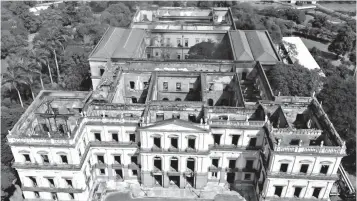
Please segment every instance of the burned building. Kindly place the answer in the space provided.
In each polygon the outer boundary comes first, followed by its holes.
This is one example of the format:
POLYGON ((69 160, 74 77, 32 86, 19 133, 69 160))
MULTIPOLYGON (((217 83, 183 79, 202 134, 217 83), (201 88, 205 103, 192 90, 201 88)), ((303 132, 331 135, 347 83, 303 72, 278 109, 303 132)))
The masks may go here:
MULTIPOLYGON (((193 60, 149 59, 143 55, 146 30, 135 31, 131 29, 110 28, 92 53, 90 59, 94 90, 89 92, 42 91, 9 133, 7 138, 15 159, 13 166, 18 172, 26 199, 92 200, 100 182, 106 182, 108 189, 116 190, 116 182, 138 183, 149 188, 159 186, 163 188, 171 187, 203 189, 208 183, 227 184, 233 189, 238 187, 250 189, 257 200, 308 200, 312 198, 328 200, 331 189, 337 178, 336 174, 345 151, 345 146, 315 97, 290 97, 274 96, 265 74, 265 68, 272 68, 280 59, 271 43, 267 32, 227 30, 226 34, 233 43, 233 60, 193 60), (121 37, 107 37, 108 33, 117 35, 121 37)), ((138 18, 148 19, 152 25, 150 14, 139 12, 141 17, 136 17, 132 26, 144 25, 147 20, 137 23, 138 18)), ((195 19, 191 17, 168 16, 163 13, 154 24, 158 26, 161 19, 195 19)))

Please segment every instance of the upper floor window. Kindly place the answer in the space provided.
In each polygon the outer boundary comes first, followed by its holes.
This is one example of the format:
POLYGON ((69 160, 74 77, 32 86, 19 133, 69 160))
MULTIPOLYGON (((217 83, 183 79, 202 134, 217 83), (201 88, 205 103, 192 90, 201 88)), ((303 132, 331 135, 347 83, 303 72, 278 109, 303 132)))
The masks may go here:
POLYGON ((55 187, 54 179, 52 178, 48 178, 48 181, 49 185, 51 188, 55 187))
POLYGON ((251 178, 251 174, 249 173, 245 173, 244 176, 244 180, 250 180, 251 178))
POLYGON ((49 162, 49 160, 48 155, 42 154, 41 153, 41 157, 44 164, 48 164, 49 162))
POLYGON ((132 99, 132 103, 137 103, 137 98, 135 97, 130 98, 132 99))
POLYGON ((52 108, 53 113, 55 114, 59 114, 59 109, 57 108, 52 108))
POLYGON ((280 167, 280 172, 287 172, 288 166, 290 164, 285 163, 282 163, 280 167))
POLYGON ((212 159, 212 166, 217 167, 218 167, 219 161, 219 159, 212 159))
POLYGON ((95 137, 95 141, 101 141, 101 134, 99 133, 94 133, 95 137))
POLYGON ((112 140, 118 142, 118 133, 112 133, 112 140))
POLYGON ((180 114, 178 113, 173 113, 172 116, 173 119, 180 119, 180 114))
POLYGON ((232 144, 236 146, 238 145, 238 141, 240 137, 240 135, 232 135, 232 144))
POLYGON ((299 145, 300 140, 298 139, 293 139, 290 141, 290 145, 299 145))
POLYGON ((53 200, 58 200, 58 198, 57 193, 53 193, 52 191, 51 195, 53 200))
POLYGON ((105 175, 105 169, 100 169, 100 173, 101 175, 105 175))
POLYGON ((196 122, 196 115, 192 114, 189 114, 188 117, 189 121, 194 122, 196 122))
POLYGON ((189 44, 188 39, 187 37, 185 40, 184 38, 185 42, 185 47, 188 47, 189 46, 188 42, 189 44))
POLYGON ((135 82, 134 81, 130 81, 130 87, 131 89, 135 89, 135 82))
POLYGON ((249 142, 249 146, 256 146, 256 140, 258 139, 254 138, 251 138, 249 142))
POLYGON ((131 156, 131 163, 136 164, 138 163, 137 158, 137 156, 131 156))
POLYGON ((68 164, 68 160, 66 155, 60 155, 62 163, 64 164, 68 164))
POLYGON ((179 54, 177 54, 177 59, 180 60, 181 59, 181 55, 179 54))
POLYGON ((246 167, 244 167, 248 170, 252 170, 253 168, 254 160, 247 160, 246 163, 246 167))
POLYGON ((229 168, 233 169, 234 168, 236 167, 236 160, 229 160, 229 168))
POLYGON ((301 190, 302 192, 302 187, 295 187, 294 192, 294 197, 295 197, 299 198, 300 196, 301 190))
POLYGON ((130 142, 133 142, 134 144, 135 140, 135 133, 131 133, 130 135, 129 133, 129 138, 130 142))
POLYGON ((177 45, 178 47, 182 47, 181 40, 179 37, 177 40, 177 45))
POLYGON ((214 89, 214 83, 209 83, 209 91, 213 91, 214 89))
POLYGON ((163 82, 163 90, 166 91, 168 90, 168 82, 163 82))
POLYGON ((72 180, 70 179, 65 179, 65 180, 67 184, 68 189, 69 188, 73 188, 72 180))
POLYGON ((322 165, 320 171, 321 174, 327 174, 329 167, 329 165, 322 165))
POLYGON ((302 164, 300 169, 300 173, 307 173, 309 166, 308 164, 302 164))
POLYGON ((36 198, 40 198, 40 196, 39 192, 35 191, 34 190, 34 194, 36 198))
POLYGON ((102 77, 103 73, 104 75, 105 69, 100 69, 100 74, 102 77))
POLYGON ((31 176, 28 178, 32 181, 33 187, 37 187, 38 186, 37 183, 36 178, 31 176))
POLYGON ((97 157, 98 163, 103 164, 105 163, 104 158, 104 156, 102 155, 97 155, 97 157))
POLYGON ((121 157, 119 156, 114 156, 114 163, 119 164, 121 164, 121 157))
POLYGON ((147 82, 143 82, 144 88, 144 89, 148 89, 149 85, 149 83, 147 82))
POLYGON ((176 82, 176 91, 181 91, 181 82, 176 82))
POLYGON ((275 195, 279 197, 281 197, 283 186, 275 186, 274 196, 275 195))
POLYGON ((157 148, 161 148, 161 138, 159 137, 154 137, 153 140, 154 147, 155 145, 157 148))
POLYGON ((214 142, 214 144, 219 145, 220 145, 221 134, 213 134, 214 142))
POLYGON ((189 57, 189 55, 187 54, 184 55, 185 60, 187 60, 189 57))
POLYGON ((28 154, 23 154, 25 161, 26 162, 31 162, 30 155, 28 154))
POLYGON ((312 196, 316 198, 319 198, 319 194, 320 194, 322 188, 314 188, 314 190, 312 196))
POLYGON ((74 198, 74 194, 73 193, 69 193, 69 198, 73 200, 74 198))

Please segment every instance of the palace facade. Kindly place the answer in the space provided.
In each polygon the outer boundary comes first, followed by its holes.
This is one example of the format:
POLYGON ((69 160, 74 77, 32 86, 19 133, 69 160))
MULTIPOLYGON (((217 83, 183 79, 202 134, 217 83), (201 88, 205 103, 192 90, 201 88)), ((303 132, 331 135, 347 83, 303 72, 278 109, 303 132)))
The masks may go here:
POLYGON ((328 200, 331 189, 338 178, 337 173, 342 157, 346 155, 344 144, 315 97, 274 96, 265 72, 281 61, 267 31, 236 31, 229 9, 217 8, 208 9, 186 8, 157 8, 137 11, 130 29, 110 27, 89 57, 94 91, 86 92, 54 91, 42 91, 28 108, 7 136, 14 158, 13 167, 18 171, 25 200, 92 200, 100 182, 115 183, 126 182, 137 183, 146 187, 204 188, 208 183, 227 184, 233 189, 241 185, 253 186, 257 200, 328 200), (226 59, 189 59, 186 55, 193 44, 208 40, 226 45, 226 59), (162 56, 165 48, 172 48, 169 56, 162 56))

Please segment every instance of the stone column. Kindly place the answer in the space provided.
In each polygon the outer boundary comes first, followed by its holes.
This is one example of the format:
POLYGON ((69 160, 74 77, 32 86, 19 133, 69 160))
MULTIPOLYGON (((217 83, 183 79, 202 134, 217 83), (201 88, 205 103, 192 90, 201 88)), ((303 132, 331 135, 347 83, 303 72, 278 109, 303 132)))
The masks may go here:
POLYGON ((143 185, 148 187, 152 187, 154 183, 154 180, 149 171, 141 171, 141 180, 143 185))
POLYGON ((206 186, 208 178, 206 177, 208 177, 207 173, 199 173, 201 174, 197 174, 195 177, 195 181, 196 179, 195 183, 196 183, 195 187, 196 189, 200 189, 204 187, 205 186, 206 186))
POLYGON ((226 183, 226 178, 225 180, 226 172, 223 170, 220 171, 220 176, 219 183, 226 183))
POLYGON ((164 188, 168 188, 170 184, 169 176, 165 173, 164 172, 162 176, 163 178, 163 186, 164 188))
POLYGON ((123 174, 124 180, 130 179, 129 178, 129 171, 127 167, 123 167, 122 172, 123 170, 123 174))
POLYGON ((182 174, 180 174, 180 185, 179 183, 180 186, 178 187, 183 188, 185 187, 185 176, 182 174))

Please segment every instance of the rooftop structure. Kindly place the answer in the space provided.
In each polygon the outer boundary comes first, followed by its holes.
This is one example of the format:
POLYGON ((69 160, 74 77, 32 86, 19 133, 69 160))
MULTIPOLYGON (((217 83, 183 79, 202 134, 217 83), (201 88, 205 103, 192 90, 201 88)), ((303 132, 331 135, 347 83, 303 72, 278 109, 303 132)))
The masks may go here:
MULTIPOLYGON (((250 194, 242 194, 246 200, 328 200, 342 157, 346 154, 344 144, 315 97, 292 97, 274 96, 264 70, 275 66, 270 63, 261 62, 255 58, 272 59, 275 51, 265 47, 272 46, 267 32, 255 31, 205 31, 207 35, 213 35, 218 40, 232 41, 234 56, 232 60, 212 60, 128 59, 128 55, 136 55, 145 42, 133 39, 141 38, 145 41, 148 34, 162 33, 162 30, 137 31, 123 29, 109 28, 90 56, 94 91, 88 92, 42 91, 9 133, 7 139, 15 159, 13 165, 19 173, 25 199, 86 200, 97 200, 105 182, 107 190, 117 190, 125 183, 130 183, 132 189, 144 189, 148 191, 154 187, 173 189, 202 189, 214 185, 221 186, 228 185, 232 189, 250 188, 250 194)), ((135 196, 144 196, 134 191, 135 196)), ((167 30, 170 34, 177 31, 167 30)))
POLYGON ((321 70, 319 66, 313 57, 308 49, 303 42, 299 37, 283 37, 283 42, 285 50, 288 52, 289 57, 292 62, 293 63, 297 62, 301 65, 310 70, 321 70), (292 54, 291 51, 293 51, 289 49, 294 45, 296 54, 292 54))

